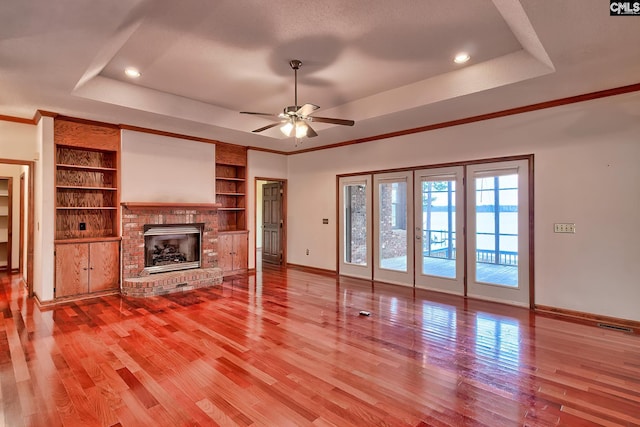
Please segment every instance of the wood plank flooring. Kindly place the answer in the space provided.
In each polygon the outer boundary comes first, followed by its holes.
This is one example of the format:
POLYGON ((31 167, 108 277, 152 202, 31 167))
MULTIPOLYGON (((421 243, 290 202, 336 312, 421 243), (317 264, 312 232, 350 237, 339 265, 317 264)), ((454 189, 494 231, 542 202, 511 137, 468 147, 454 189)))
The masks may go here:
POLYGON ((112 295, 41 309, 26 296, 17 279, 0 278, 0 426, 465 426, 640 426, 640 337, 539 316, 523 309, 423 291, 289 269, 268 268, 255 274, 228 278, 221 286, 163 297, 136 299, 112 295), (361 309, 372 313, 369 317, 358 315, 361 309))

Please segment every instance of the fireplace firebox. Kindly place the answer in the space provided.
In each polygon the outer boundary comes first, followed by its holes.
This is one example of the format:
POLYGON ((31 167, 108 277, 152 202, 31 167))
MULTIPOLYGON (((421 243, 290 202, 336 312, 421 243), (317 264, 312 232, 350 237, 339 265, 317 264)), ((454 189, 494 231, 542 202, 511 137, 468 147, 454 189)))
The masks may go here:
POLYGON ((144 228, 144 249, 145 265, 144 270, 148 273, 156 273, 199 268, 201 264, 201 241, 204 224, 146 224, 144 228))

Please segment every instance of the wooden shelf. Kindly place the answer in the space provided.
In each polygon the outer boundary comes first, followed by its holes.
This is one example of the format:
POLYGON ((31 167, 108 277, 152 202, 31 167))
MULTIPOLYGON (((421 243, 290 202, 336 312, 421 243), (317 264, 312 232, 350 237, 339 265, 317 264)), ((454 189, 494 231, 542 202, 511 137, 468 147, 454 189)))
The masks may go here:
POLYGON ((216 177, 216 180, 219 181, 230 181, 243 182, 246 180, 243 178, 223 177, 216 177))
POLYGON ((119 190, 117 188, 109 187, 101 187, 81 186, 61 185, 57 185, 56 188, 59 189, 83 190, 89 190, 110 191, 115 191, 119 190))
POLYGON ((98 207, 94 206, 88 207, 77 206, 71 207, 59 206, 55 208, 58 210, 116 210, 119 208, 115 207, 98 207))
POLYGON ((230 207, 228 208, 220 208, 217 210, 222 211, 245 211, 245 208, 236 208, 230 207))
POLYGON ((118 169, 110 167, 89 166, 70 164, 58 164, 55 166, 59 169, 65 169, 85 171, 95 171, 102 172, 100 171, 111 172, 116 172, 118 169))
POLYGON ((217 192, 218 195, 233 196, 245 196, 245 193, 240 193, 222 192, 217 192))

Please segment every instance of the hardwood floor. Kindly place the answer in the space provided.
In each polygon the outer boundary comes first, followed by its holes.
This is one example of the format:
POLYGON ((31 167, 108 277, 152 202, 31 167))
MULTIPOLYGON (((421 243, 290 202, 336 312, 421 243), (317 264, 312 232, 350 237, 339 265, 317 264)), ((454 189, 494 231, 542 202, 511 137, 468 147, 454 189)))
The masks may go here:
POLYGON ((305 272, 267 268, 253 275, 229 277, 221 286, 168 296, 140 299, 106 296, 41 310, 14 279, 0 278, 0 426, 193 426, 227 425, 250 426, 439 426, 443 425, 534 426, 640 425, 640 337, 539 316, 523 309, 400 287, 305 272), (371 316, 358 315, 361 309, 371 312, 371 316))

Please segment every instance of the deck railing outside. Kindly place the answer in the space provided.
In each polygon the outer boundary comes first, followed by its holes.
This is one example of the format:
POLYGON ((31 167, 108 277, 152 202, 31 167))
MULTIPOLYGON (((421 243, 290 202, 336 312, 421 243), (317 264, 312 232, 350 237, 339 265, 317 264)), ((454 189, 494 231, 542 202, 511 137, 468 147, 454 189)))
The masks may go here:
MULTIPOLYGON (((446 230, 423 230, 423 237, 424 241, 429 243, 422 256, 437 258, 448 259, 456 259, 455 237, 456 235, 455 231, 450 233, 446 230)), ((476 252, 476 261, 482 263, 514 266, 518 266, 518 253, 513 251, 494 250, 486 249, 478 249, 476 252)), ((497 236, 518 236, 515 234, 501 233, 497 236)), ((477 233, 483 235, 495 235, 492 233, 477 233)))

